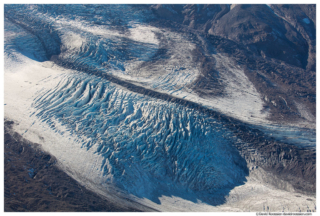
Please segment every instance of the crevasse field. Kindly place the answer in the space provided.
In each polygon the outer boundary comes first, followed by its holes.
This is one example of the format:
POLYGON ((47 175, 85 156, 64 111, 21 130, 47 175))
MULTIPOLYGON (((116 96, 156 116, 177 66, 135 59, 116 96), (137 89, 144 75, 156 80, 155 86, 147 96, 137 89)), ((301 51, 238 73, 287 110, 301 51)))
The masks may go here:
POLYGON ((233 64, 229 57, 206 49, 205 53, 215 59, 220 81, 225 83, 224 97, 199 96, 192 86, 200 75, 199 63, 192 58, 193 54, 203 41, 201 37, 152 25, 154 15, 140 7, 129 5, 5 5, 4 34, 4 117, 15 122, 14 130, 30 141, 41 144, 43 149, 57 158, 59 167, 76 180, 91 190, 116 203, 131 206, 133 202, 161 211, 265 211, 267 206, 273 211, 304 211, 315 208, 315 201, 309 202, 307 198, 316 199, 311 195, 302 193, 280 177, 273 177, 270 170, 261 168, 254 163, 267 160, 251 149, 250 142, 267 142, 270 138, 275 142, 285 142, 294 148, 315 149, 315 128, 298 125, 280 125, 268 120, 268 111, 263 111, 263 101, 260 94, 245 75, 242 68, 233 64))

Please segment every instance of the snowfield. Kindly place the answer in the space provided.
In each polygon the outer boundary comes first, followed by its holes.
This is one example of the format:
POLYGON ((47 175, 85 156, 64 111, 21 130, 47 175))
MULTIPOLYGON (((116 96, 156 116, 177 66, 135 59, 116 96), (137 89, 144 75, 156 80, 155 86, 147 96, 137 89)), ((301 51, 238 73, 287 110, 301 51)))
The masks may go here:
MULTIPOLYGON (((125 200, 129 199, 161 211, 305 211, 316 208, 315 197, 298 193, 288 183, 289 192, 261 182, 257 175, 268 180, 269 174, 259 167, 252 170, 233 143, 246 144, 231 127, 236 124, 243 124, 247 127, 257 128, 276 140, 288 142, 293 145, 311 149, 315 148, 315 130, 273 124, 267 118, 269 113, 263 109, 263 99, 246 76, 242 68, 235 66, 230 58, 218 53, 209 56, 215 59, 220 81, 225 87, 223 96, 200 96, 192 87, 201 75, 199 64, 190 60, 197 46, 188 36, 147 24, 145 18, 147 12, 127 6, 112 5, 106 12, 105 8, 66 5, 64 9, 26 5, 7 5, 5 10, 4 85, 4 118, 15 121, 14 130, 30 141, 41 144, 43 148, 57 158, 59 167, 82 184, 109 199, 129 205, 125 200), (131 84, 136 88, 163 94, 167 97, 180 99, 186 103, 191 102, 219 114, 213 115, 183 104, 131 90, 119 81, 131 84), (132 12, 120 16, 122 9, 132 12), (114 77, 120 82, 113 82, 114 77), (104 75, 112 77, 108 80, 104 75)), ((302 111, 304 104, 298 104, 302 111)), ((314 118, 306 113, 307 118, 314 118)))

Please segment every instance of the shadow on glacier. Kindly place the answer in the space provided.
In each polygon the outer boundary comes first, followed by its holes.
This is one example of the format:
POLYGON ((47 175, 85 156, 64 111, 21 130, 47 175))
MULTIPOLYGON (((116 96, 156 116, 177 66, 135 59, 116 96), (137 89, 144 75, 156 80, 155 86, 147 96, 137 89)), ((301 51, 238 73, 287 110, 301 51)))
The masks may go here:
POLYGON ((6 52, 10 52, 10 49, 14 49, 27 57, 33 60, 41 62, 49 60, 53 55, 59 55, 61 52, 60 48, 61 44, 61 40, 56 31, 51 25, 44 20, 37 16, 37 10, 28 10, 28 8, 33 6, 27 5, 10 5, 6 4, 4 8, 5 23, 5 31, 7 32, 14 33, 14 37, 10 36, 6 38, 5 49, 6 52))
MULTIPOLYGON (((226 203, 229 194, 231 190, 238 186, 244 185, 247 181, 246 178, 249 174, 245 159, 238 155, 239 159, 237 162, 242 173, 237 179, 224 179, 221 181, 228 181, 232 183, 224 186, 218 185, 204 186, 205 184, 206 179, 199 179, 198 188, 190 188, 189 185, 183 184, 180 182, 171 181, 176 178, 167 176, 160 180, 159 179, 155 180, 154 178, 145 176, 145 180, 141 182, 141 176, 132 178, 136 180, 143 184, 141 184, 134 186, 130 188, 119 185, 120 188, 137 197, 143 199, 148 199, 157 204, 161 205, 161 199, 167 200, 173 199, 167 202, 174 204, 174 202, 182 199, 188 201, 195 203, 205 203, 212 206, 217 206, 226 203), (204 188, 201 187, 206 186, 204 188)), ((233 152, 234 155, 239 153, 233 152)))

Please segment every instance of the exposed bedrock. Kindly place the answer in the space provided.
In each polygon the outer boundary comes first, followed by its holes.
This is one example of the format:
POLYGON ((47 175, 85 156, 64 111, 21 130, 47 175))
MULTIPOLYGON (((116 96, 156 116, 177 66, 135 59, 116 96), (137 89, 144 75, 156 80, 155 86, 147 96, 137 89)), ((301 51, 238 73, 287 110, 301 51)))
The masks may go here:
POLYGON ((315 23, 315 5, 266 5, 262 4, 258 5, 253 4, 235 5, 201 5, 152 5, 151 8, 157 16, 165 20, 170 20, 201 31, 235 41, 246 46, 257 55, 276 59, 284 61, 289 64, 297 66, 309 70, 315 71, 315 23))

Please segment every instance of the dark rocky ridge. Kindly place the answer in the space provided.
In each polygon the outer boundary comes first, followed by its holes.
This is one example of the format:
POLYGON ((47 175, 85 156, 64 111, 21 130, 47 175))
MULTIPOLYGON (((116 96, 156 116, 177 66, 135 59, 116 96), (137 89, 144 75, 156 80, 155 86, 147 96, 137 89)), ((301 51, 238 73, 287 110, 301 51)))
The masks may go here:
POLYGON ((221 18, 217 24, 212 26, 208 33, 215 35, 218 35, 229 39, 248 47, 253 52, 257 55, 278 59, 295 66, 303 68, 306 67, 308 52, 308 45, 300 33, 290 25, 271 11, 267 5, 236 5, 231 11, 221 18))
POLYGON ((255 52, 259 55, 281 60, 289 64, 297 66, 305 69, 308 63, 308 70, 315 70, 315 62, 314 56, 308 58, 308 47, 312 46, 312 53, 315 54, 314 44, 309 43, 308 38, 315 41, 315 5, 271 5, 270 7, 284 16, 290 18, 289 22, 276 15, 267 5, 259 4, 261 5, 237 5, 231 8, 230 5, 152 5, 151 8, 160 18, 173 21, 201 31, 207 33, 220 36, 234 41, 240 44, 246 45, 251 50, 255 52), (310 24, 305 25, 301 19, 308 18, 312 20, 310 24))
POLYGON ((306 68, 307 70, 314 71, 316 70, 316 27, 316 21, 315 17, 316 13, 316 5, 269 5, 274 11, 277 14, 282 17, 290 23, 304 38, 308 44, 308 56, 306 68), (306 22, 302 20, 307 18, 310 23, 306 23, 306 22))

